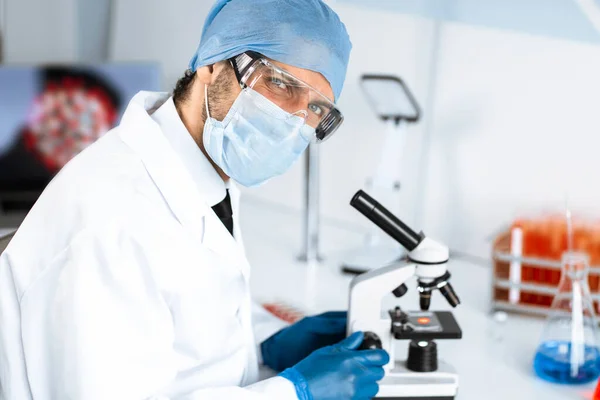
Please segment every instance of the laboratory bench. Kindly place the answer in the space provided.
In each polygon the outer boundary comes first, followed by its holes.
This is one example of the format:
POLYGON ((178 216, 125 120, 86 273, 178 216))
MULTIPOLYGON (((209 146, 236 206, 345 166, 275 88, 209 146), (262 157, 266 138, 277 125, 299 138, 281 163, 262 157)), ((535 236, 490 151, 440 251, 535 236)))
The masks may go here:
MULTIPOLYGON (((455 367, 459 375, 459 400, 539 400, 591 400, 596 383, 568 386, 549 383, 538 378, 533 371, 533 359, 544 324, 543 318, 511 314, 504 320, 490 311, 492 270, 490 262, 474 263, 463 260, 450 261, 449 269, 452 274, 451 282, 462 302, 453 312, 463 331, 462 340, 437 340, 439 357, 455 367)), ((300 248, 301 221, 298 214, 290 212, 268 218, 269 208, 263 208, 258 202, 246 201, 242 210, 242 227, 247 254, 252 266, 251 286, 255 299, 264 302, 278 301, 299 309, 308 315, 331 310, 345 310, 348 306, 349 285, 353 277, 342 273, 339 267, 343 250, 361 244, 362 237, 346 229, 322 224, 321 246, 324 260, 321 264, 309 265, 294 260, 300 248)), ((407 283, 410 291, 399 300, 390 294, 383 299, 383 308, 388 309, 398 305, 407 310, 419 310, 416 280, 407 283)), ((450 310, 451 308, 439 292, 434 292, 431 310, 450 310)), ((398 358, 404 358, 407 352, 408 342, 397 340, 398 358)))
MULTIPOLYGON (((451 281, 462 302, 453 312, 463 331, 462 340, 437 340, 439 357, 455 367, 459 375, 459 400, 568 400, 591 400, 595 384, 567 386, 548 383, 536 377, 532 369, 532 362, 544 323, 541 318, 509 314, 505 321, 490 312, 492 272, 490 263, 474 263, 463 260, 453 260, 449 266, 452 277, 451 281)), ((307 314, 314 314, 330 310, 347 310, 349 286, 353 276, 341 273, 339 267, 344 250, 359 245, 363 237, 354 230, 326 223, 322 224, 321 247, 324 258, 323 263, 310 265, 297 261, 301 242, 301 225, 300 214, 286 209, 278 209, 250 199, 243 200, 241 220, 246 251, 252 266, 251 286, 255 300, 262 302, 281 302, 296 308, 307 314)), ((419 310, 415 280, 407 283, 409 291, 402 299, 396 299, 390 294, 383 299, 382 307, 388 309, 398 305, 407 310, 419 310)), ((452 309, 439 293, 434 293, 430 310, 447 310, 452 309)), ((399 358, 405 357, 408 342, 397 341, 399 358)), ((0 238, 15 229, 0 227, 0 238)))

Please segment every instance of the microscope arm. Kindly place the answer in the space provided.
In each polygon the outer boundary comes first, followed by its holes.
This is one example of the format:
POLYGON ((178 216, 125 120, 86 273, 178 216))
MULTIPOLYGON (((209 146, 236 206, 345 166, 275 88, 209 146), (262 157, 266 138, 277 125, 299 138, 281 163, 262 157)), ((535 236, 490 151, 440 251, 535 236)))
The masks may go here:
POLYGON ((379 321, 381 318, 381 302, 383 297, 397 289, 415 274, 416 268, 414 264, 405 260, 385 267, 379 268, 358 276, 352 281, 350 289, 348 324, 348 334, 362 329, 356 329, 356 323, 360 321, 361 326, 366 323, 379 321))

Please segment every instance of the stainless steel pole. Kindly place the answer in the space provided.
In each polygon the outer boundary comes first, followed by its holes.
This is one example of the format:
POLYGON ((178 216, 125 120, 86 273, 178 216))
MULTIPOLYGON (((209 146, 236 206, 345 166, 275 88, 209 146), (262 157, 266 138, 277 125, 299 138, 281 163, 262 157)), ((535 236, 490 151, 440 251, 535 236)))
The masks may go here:
POLYGON ((7 34, 7 23, 8 25, 7 9, 8 7, 6 1, 8 0, 0 0, 0 64, 4 62, 4 54, 6 47, 6 43, 8 35, 7 34))
POLYGON ((320 212, 319 207, 320 194, 319 167, 320 150, 318 145, 312 143, 306 152, 305 171, 305 204, 303 216, 303 250, 298 260, 308 263, 322 262, 322 258, 319 253, 319 237, 320 221, 319 216, 320 212))

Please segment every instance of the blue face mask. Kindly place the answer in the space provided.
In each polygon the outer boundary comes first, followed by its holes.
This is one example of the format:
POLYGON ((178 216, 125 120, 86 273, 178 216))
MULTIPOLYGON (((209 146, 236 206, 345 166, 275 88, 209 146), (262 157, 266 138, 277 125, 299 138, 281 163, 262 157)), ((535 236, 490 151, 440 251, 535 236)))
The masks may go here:
POLYGON ((207 89, 204 94, 207 107, 207 119, 204 126, 203 141, 206 150, 213 161, 230 177, 238 183, 247 187, 257 186, 287 171, 307 148, 315 133, 314 129, 305 124, 305 119, 288 113, 266 98, 247 86, 240 94, 221 123, 209 116, 207 89))

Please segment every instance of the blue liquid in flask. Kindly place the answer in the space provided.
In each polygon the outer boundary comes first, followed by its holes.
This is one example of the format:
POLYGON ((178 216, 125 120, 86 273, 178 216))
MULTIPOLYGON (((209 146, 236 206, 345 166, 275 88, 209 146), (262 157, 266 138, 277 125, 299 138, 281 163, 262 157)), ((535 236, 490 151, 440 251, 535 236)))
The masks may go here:
POLYGON ((542 343, 539 347, 534 360, 534 370, 539 377, 548 381, 565 384, 581 384, 590 382, 596 380, 600 375, 600 349, 597 347, 585 346, 584 365, 580 365, 576 375, 572 376, 570 359, 571 355, 571 346, 570 342, 564 341, 548 341, 542 343))

